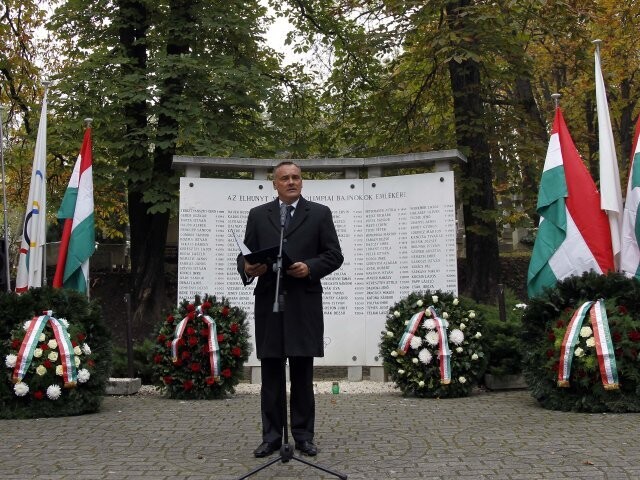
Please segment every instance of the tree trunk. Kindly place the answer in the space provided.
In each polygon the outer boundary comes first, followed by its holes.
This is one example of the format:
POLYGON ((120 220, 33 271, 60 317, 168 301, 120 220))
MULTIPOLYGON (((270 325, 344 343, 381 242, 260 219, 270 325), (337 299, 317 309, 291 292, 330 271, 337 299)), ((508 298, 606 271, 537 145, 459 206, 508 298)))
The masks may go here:
MULTIPOLYGON (((466 240, 467 274, 467 293, 477 301, 494 300, 500 278, 499 263, 499 254, 496 224, 493 215, 495 211, 495 203, 492 179, 492 168, 486 131, 484 106, 482 102, 480 67, 477 62, 465 57, 457 60, 453 58, 448 63, 453 98, 456 138, 458 146, 467 155, 468 161, 462 167, 464 187, 463 205, 466 240)), ((447 3, 447 14, 449 29, 463 38, 469 27, 466 24, 468 17, 459 15, 460 9, 469 6, 469 0, 447 3)), ((472 51, 474 46, 467 46, 472 51)))

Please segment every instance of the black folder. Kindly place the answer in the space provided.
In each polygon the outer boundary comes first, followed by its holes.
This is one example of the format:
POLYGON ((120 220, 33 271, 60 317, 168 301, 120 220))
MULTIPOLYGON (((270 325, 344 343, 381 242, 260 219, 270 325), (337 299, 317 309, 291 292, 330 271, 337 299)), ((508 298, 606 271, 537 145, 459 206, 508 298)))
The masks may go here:
MULTIPOLYGON (((275 246, 249 253, 243 255, 245 260, 251 264, 257 264, 261 263, 269 265, 273 264, 276 262, 279 251, 279 245, 275 245, 275 246)), ((282 256, 283 268, 286 269, 294 263, 288 256, 284 250, 283 251, 282 256)))

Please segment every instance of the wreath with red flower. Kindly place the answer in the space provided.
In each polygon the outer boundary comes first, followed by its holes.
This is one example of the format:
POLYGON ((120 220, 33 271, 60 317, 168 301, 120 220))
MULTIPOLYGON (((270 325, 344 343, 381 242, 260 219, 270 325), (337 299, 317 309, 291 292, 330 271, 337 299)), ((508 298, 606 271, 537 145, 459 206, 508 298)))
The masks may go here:
POLYGON ((523 371, 532 394, 543 407, 556 410, 591 412, 640 412, 640 283, 634 279, 629 279, 619 274, 600 275, 593 273, 587 273, 580 277, 576 276, 568 278, 530 301, 523 315, 523 338, 525 346, 523 371), (589 315, 585 318, 581 328, 577 329, 574 348, 562 357, 562 348, 567 330, 575 312, 586 302, 600 300, 609 329, 616 377, 615 389, 606 383, 606 367, 604 383, 601 367, 603 356, 597 353, 595 325, 589 315), (569 374, 565 381, 559 381, 559 370, 565 372, 567 363, 563 358, 571 358, 569 374))
POLYGON ((233 393, 243 374, 243 367, 251 352, 249 340, 249 331, 244 310, 230 305, 227 299, 223 297, 219 300, 214 296, 197 297, 191 302, 184 300, 173 314, 168 315, 161 325, 157 336, 152 359, 154 376, 157 384, 168 397, 180 399, 208 399, 221 398, 229 393, 233 393))

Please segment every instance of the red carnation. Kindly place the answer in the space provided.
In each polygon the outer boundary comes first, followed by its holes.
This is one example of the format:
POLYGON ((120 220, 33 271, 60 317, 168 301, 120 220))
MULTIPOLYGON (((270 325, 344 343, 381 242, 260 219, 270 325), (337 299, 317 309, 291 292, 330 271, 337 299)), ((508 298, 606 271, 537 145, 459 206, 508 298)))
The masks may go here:
POLYGON ((238 333, 239 329, 239 325, 236 323, 232 323, 230 327, 231 332, 235 334, 236 333, 238 333))
POLYGON ((188 343, 190 346, 194 346, 197 345, 198 341, 198 338, 194 336, 190 336, 188 339, 188 343))
POLYGON ((174 364, 176 367, 180 367, 184 364, 183 363, 182 359, 178 358, 174 363, 174 364))
POLYGON ((170 324, 174 322, 174 318, 173 315, 168 315, 166 319, 166 322, 170 324))
POLYGON ((187 360, 191 358, 191 353, 188 351, 183 351, 181 355, 181 357, 183 360, 187 360))
POLYGON ((206 377, 205 380, 206 384, 210 386, 214 385, 216 382, 216 381, 215 377, 211 376, 210 377, 206 377))
POLYGON ((558 320, 556 323, 556 328, 563 328, 565 325, 563 321, 562 320, 558 320))
POLYGON ((186 330, 186 334, 189 336, 191 336, 195 335, 196 332, 194 328, 192 327, 188 327, 186 330))
POLYGON ((83 342, 86 338, 86 334, 84 333, 79 333, 77 336, 78 343, 79 342, 83 342))
POLYGON ((33 398, 37 400, 42 400, 44 395, 43 396, 43 392, 40 390, 38 390, 33 393, 33 398))
POLYGON ((167 385, 169 385, 173 383, 173 378, 170 376, 164 376, 163 378, 163 382, 167 385))
POLYGON ((192 304, 188 304, 186 308, 187 312, 194 312, 195 310, 195 306, 192 304))
POLYGON ((551 358, 555 355, 555 351, 552 349, 548 349, 546 352, 546 356, 549 358, 551 358))
POLYGON ((554 342, 556 338, 554 332, 552 332, 552 331, 548 333, 548 337, 547 337, 550 342, 554 342))
POLYGON ((201 307, 203 310, 207 310, 207 309, 211 308, 212 304, 209 302, 204 302, 201 307))
POLYGON ((222 333, 217 335, 217 341, 220 343, 224 341, 224 333, 223 335, 222 333))
POLYGON ((241 348, 236 346, 237 347, 233 347, 231 350, 232 355, 236 357, 240 357, 242 355, 242 351, 241 348))
MULTIPOLYGON (((87 365, 90 367, 94 367, 95 365, 95 361, 93 359, 89 359, 87 362, 87 365)), ((47 368, 49 368, 48 366, 47 368)))
POLYGON ((621 341, 622 340, 622 336, 619 331, 618 333, 617 331, 615 332, 613 332, 612 337, 613 341, 617 343, 621 341))
POLYGON ((45 343, 41 343, 39 346, 40 349, 44 351, 43 352, 48 350, 49 348, 47 344, 45 343))
POLYGON ((159 334, 157 338, 158 343, 165 343, 166 339, 166 336, 163 334, 159 334))
POLYGON ((623 315, 627 314, 628 313, 628 309, 623 305, 619 305, 621 306, 618 306, 618 312, 623 315))
POLYGON ((11 344, 11 348, 15 350, 18 350, 20 347, 22 342, 18 339, 13 339, 11 344))
POLYGON ((229 312, 229 307, 225 306, 221 309, 221 315, 224 317, 228 316, 229 312))
POLYGON ((163 356, 159 354, 156 354, 154 357, 154 362, 157 364, 161 363, 163 359, 163 356))
POLYGON ((200 330, 200 335, 205 338, 209 336, 209 332, 208 328, 204 328, 200 330))
POLYGON ((636 342, 640 342, 640 331, 634 330, 629 332, 628 333, 628 337, 631 341, 636 342))
POLYGON ((230 378, 232 375, 231 369, 227 368, 223 370, 222 369, 221 375, 226 378, 230 378))
POLYGON ((560 369, 560 362, 558 361, 556 362, 555 362, 552 368, 554 371, 558 372, 560 369))
POLYGON ((201 351, 204 354, 208 354, 210 350, 208 344, 206 344, 202 346, 201 351))
POLYGON ((52 367, 53 366, 51 361, 47 359, 43 362, 43 366, 48 369, 51 369, 52 367))
POLYGON ((187 316, 188 319, 191 320, 195 319, 196 315, 195 312, 192 311, 188 313, 187 316))
POLYGON ((183 387, 185 391, 191 391, 194 385, 193 381, 189 380, 187 380, 183 383, 183 387))
POLYGON ((199 363, 191 363, 190 367, 191 371, 195 372, 199 372, 201 369, 201 367, 199 363))
POLYGON ((169 340, 168 339, 165 343, 165 347, 167 348, 171 348, 171 346, 172 342, 169 340))
POLYGON ((186 344, 185 340, 183 339, 185 338, 180 338, 177 343, 178 346, 185 346, 186 344))
POLYGON ((71 342, 73 347, 76 348, 74 347, 78 346, 78 343, 75 341, 73 341, 71 342))

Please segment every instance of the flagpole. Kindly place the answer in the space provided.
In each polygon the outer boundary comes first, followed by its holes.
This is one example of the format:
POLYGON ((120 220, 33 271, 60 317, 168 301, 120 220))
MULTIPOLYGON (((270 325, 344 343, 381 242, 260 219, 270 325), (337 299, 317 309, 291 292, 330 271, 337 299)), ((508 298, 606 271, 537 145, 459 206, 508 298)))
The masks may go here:
POLYGON ((6 287, 8 292, 11 292, 10 273, 9 241, 8 233, 8 229, 6 189, 5 166, 3 149, 4 143, 4 138, 2 125, 4 110, 2 106, 0 106, 0 157, 2 181, 3 197, 3 215, 4 237, 4 246, 3 244, 5 263, 5 273, 6 287))
POLYGON ((556 110, 559 106, 559 99, 561 98, 561 94, 559 93, 553 93, 555 94, 551 94, 551 98, 554 100, 556 110))
MULTIPOLYGON (((44 224, 45 224, 44 233, 43 249, 42 260, 42 285, 45 286, 47 285, 47 251, 46 218, 46 184, 47 186, 46 178, 44 178, 45 186, 45 207, 43 213, 45 217, 44 224)), ((46 102, 48 88, 51 82, 45 79, 42 83, 44 87, 45 91, 44 98, 46 102)), ((46 150, 45 152, 45 165, 46 163, 46 150)))
MULTIPOLYGON (((90 300, 90 259, 91 258, 87 259, 87 276, 86 280, 87 284, 86 285, 87 299, 90 300)), ((91 128, 91 124, 93 120, 92 118, 86 118, 84 119, 85 125, 85 129, 90 128, 91 128)))

